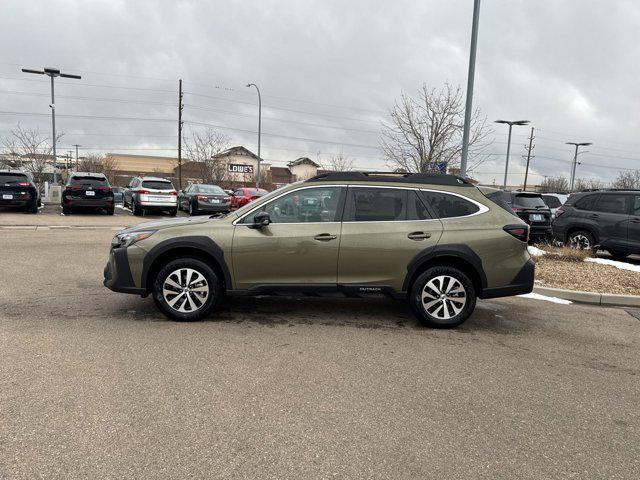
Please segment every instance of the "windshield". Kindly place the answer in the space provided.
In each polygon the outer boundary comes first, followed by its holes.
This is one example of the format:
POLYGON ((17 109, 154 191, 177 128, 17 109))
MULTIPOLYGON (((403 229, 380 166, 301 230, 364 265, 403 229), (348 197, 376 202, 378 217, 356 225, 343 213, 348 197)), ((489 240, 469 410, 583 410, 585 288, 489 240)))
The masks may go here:
POLYGON ((561 206, 561 202, 560 201, 557 197, 548 195, 543 195, 542 197, 547 206, 551 208, 557 208, 561 206))
POLYGON ((149 189, 158 190, 174 190, 173 184, 170 181, 152 180, 142 181, 142 187, 149 189))
POLYGON ((0 184, 9 184, 24 183, 29 182, 29 178, 25 174, 15 173, 0 173, 0 184))
POLYGON ((199 185, 195 187, 194 192, 197 193, 204 193, 211 194, 226 195, 226 194, 222 188, 216 185, 199 185))
POLYGON ((522 207, 527 208, 532 208, 545 207, 547 206, 543 200, 540 195, 516 195, 514 201, 514 206, 522 207))
POLYGON ((105 177, 85 176, 72 176, 69 181, 68 185, 73 186, 99 187, 104 186, 108 186, 108 182, 105 177))

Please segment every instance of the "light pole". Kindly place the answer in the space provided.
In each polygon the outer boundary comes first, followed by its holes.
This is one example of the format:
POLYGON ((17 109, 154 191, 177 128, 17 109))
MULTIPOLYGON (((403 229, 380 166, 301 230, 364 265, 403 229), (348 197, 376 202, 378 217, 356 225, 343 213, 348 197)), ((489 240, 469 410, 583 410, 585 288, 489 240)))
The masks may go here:
POLYGON ((82 146, 83 145, 76 144, 72 145, 75 147, 76 153, 75 157, 76 165, 76 172, 79 168, 79 163, 78 148, 82 146))
POLYGON ((261 96, 260 91, 257 85, 253 83, 246 84, 246 87, 250 87, 252 86, 256 88, 258 94, 259 106, 258 134, 258 150, 257 154, 258 158, 257 165, 256 188, 259 188, 260 182, 260 172, 261 152, 260 154, 261 148, 261 96))
POLYGON ((466 96, 465 117, 463 132, 462 148, 460 168, 460 176, 466 178, 467 161, 468 153, 468 147, 472 109, 472 102, 474 82, 477 42, 477 37, 479 20, 480 4, 480 0, 474 0, 474 4, 470 50, 468 74, 468 79, 466 96))
POLYGON ((572 192, 574 188, 575 175, 576 171, 577 160, 578 152, 578 148, 582 146, 588 146, 593 144, 590 142, 566 142, 566 144, 575 146, 574 158, 573 160, 571 173, 570 178, 570 191, 572 192))
POLYGON ((58 184, 56 166, 57 161, 56 142, 55 117, 54 79, 56 77, 81 79, 81 76, 77 75, 61 73, 60 69, 49 68, 45 68, 42 70, 36 70, 23 68, 22 72, 49 76, 51 85, 51 102, 50 106, 52 113, 52 137, 53 157, 54 161, 53 168, 53 173, 54 177, 53 180, 54 184, 58 184))
POLYGON ((529 124, 530 123, 528 120, 506 121, 508 120, 496 120, 495 123, 504 124, 510 125, 509 126, 508 141, 507 146, 506 161, 504 178, 503 185, 503 189, 506 189, 507 184, 508 168, 509 164, 510 148, 512 129, 513 125, 522 126, 529 124))

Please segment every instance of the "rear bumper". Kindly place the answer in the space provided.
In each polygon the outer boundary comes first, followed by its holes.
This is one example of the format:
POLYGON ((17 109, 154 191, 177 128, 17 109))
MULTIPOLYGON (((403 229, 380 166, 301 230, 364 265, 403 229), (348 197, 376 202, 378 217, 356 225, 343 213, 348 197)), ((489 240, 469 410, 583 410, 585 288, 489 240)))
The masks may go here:
POLYGON ((62 204, 63 206, 74 207, 81 207, 102 208, 111 207, 115 204, 113 198, 95 199, 70 199, 64 198, 62 204))
POLYGON ((530 236, 536 237, 541 236, 550 236, 552 233, 552 229, 551 225, 529 225, 530 229, 530 236))
POLYGON ((484 288, 479 298, 487 299, 525 294, 532 292, 533 290, 535 274, 535 262, 530 258, 510 283, 505 286, 493 288, 484 288))
POLYGON ((4 200, 0 199, 0 207, 26 207, 32 205, 34 200, 32 199, 20 199, 4 200))
POLYGON ((116 292, 127 293, 142 295, 146 295, 146 289, 137 287, 134 283, 129 265, 126 248, 117 248, 111 250, 108 262, 104 269, 103 274, 104 278, 103 285, 111 290, 116 292))
POLYGON ((197 206, 198 210, 204 211, 215 212, 227 212, 231 211, 231 203, 223 204, 210 204, 212 203, 198 201, 197 206))
POLYGON ((146 201, 141 201, 140 200, 139 205, 145 208, 163 208, 167 209, 172 208, 177 208, 177 201, 171 202, 146 201))

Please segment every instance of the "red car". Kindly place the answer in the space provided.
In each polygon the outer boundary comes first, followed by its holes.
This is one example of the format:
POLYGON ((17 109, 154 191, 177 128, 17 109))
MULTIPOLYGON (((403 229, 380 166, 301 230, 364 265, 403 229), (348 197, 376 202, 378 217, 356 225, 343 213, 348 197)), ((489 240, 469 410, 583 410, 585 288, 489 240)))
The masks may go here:
POLYGON ((239 208, 256 199, 267 194, 268 191, 260 188, 242 187, 234 191, 231 197, 231 208, 235 209, 239 208))

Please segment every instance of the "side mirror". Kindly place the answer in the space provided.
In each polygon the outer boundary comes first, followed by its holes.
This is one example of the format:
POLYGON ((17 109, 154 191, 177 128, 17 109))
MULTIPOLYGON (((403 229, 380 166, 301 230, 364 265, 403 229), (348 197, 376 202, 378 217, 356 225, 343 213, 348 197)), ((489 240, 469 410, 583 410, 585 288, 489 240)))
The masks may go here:
POLYGON ((267 212, 262 211, 256 214, 253 219, 254 223, 249 225, 250 228, 256 229, 260 229, 267 226, 271 223, 270 216, 267 212))

